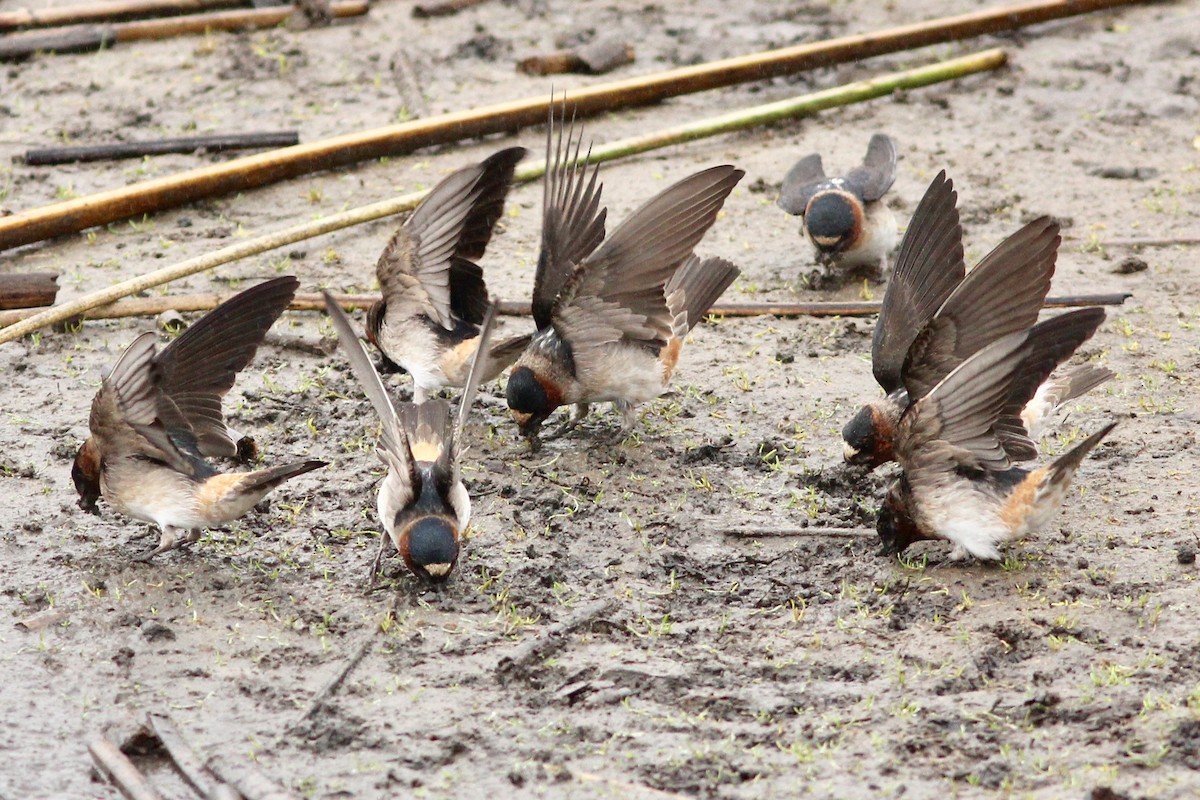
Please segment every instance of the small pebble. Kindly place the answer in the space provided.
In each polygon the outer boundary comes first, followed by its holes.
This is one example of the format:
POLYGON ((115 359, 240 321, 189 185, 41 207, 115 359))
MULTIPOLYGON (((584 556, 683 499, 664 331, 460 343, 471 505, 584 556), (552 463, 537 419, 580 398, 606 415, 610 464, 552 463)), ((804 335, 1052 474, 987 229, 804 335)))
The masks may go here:
POLYGON ((1087 559, 1083 557, 1080 557, 1076 559, 1075 565, 1077 569, 1083 570, 1089 568, 1089 563, 1087 559))
POLYGON ((1181 546, 1177 551, 1176 557, 1179 564, 1186 565, 1194 564, 1196 560, 1196 553, 1193 548, 1185 546, 1181 546))

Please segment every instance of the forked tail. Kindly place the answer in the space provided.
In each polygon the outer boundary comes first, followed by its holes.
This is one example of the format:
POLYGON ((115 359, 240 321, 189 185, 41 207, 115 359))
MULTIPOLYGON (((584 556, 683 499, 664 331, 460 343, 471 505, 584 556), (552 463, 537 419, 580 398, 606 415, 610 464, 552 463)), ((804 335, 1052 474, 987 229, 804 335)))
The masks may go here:
POLYGON ((665 287, 668 306, 672 315, 673 334, 679 338, 685 336, 703 317, 708 310, 740 274, 739 268, 723 258, 713 257, 701 259, 693 253, 675 273, 665 287))

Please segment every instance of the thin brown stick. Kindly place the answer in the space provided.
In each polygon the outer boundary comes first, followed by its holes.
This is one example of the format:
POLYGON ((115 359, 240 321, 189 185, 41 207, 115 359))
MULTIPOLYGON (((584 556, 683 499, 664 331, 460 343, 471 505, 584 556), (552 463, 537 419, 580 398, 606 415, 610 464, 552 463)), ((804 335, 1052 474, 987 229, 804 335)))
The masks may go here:
POLYGON ((227 150, 273 148, 291 146, 299 143, 298 131, 280 131, 236 134, 213 134, 209 135, 93 145, 43 148, 27 150, 22 159, 26 165, 33 166, 53 165, 67 163, 123 159, 173 153, 190 153, 202 149, 208 152, 219 152, 227 150))
POLYGON ((375 625, 363 638, 350 656, 339 670, 326 683, 316 694, 306 709, 295 722, 288 726, 288 730, 292 730, 315 715, 337 692, 352 672, 370 652, 374 646, 381 626, 375 625))
MULTIPOLYGON (((869 316, 879 313, 879 302, 818 301, 801 303, 756 303, 718 302, 709 309, 709 316, 747 317, 764 316, 792 317, 805 316, 825 317, 830 316, 855 317, 869 316)), ((210 310, 236 294, 201 293, 196 294, 126 299, 87 310, 79 317, 89 319, 108 319, 156 316, 167 311, 190 312, 210 310)), ((1047 297, 1045 308, 1070 308, 1103 305, 1119 305, 1132 296, 1129 292, 1105 294, 1047 297)), ((368 308, 380 299, 378 294, 334 294, 334 298, 344 310, 368 308)), ((45 307, 0 311, 0 329, 49 310, 45 307)), ((289 306, 290 310, 324 310, 322 295, 314 293, 298 293, 289 306)), ((529 301, 500 301, 496 304, 498 313, 508 316, 530 316, 531 310, 529 301)))
POLYGON ((549 653, 565 644, 567 636, 610 612, 617 605, 615 600, 608 598, 593 602, 574 611, 563 620, 544 629, 535 637, 522 643, 500 659, 495 671, 503 679, 514 675, 522 671, 531 663, 545 658, 549 653))
POLYGON ((0 309, 16 309, 52 305, 55 301, 58 289, 57 280, 59 274, 52 272, 33 272, 29 273, 0 273, 0 309))
POLYGON ((228 759, 218 756, 211 756, 206 763, 207 769, 225 783, 233 785, 247 800, 300 800, 299 796, 291 793, 251 765, 235 765, 228 759))
MULTIPOLYGON (((285 6, 212 12, 73 29, 50 33, 12 34, 0 41, 0 61, 19 61, 30 57, 37 53, 84 52, 101 49, 114 43, 169 38, 182 35, 199 34, 214 30, 233 30, 274 27, 287 20, 296 10, 290 5, 285 6)), ((369 13, 368 0, 340 0, 330 4, 330 13, 335 18, 359 16, 369 13)))
POLYGON ((710 533, 718 534, 741 538, 774 538, 807 536, 822 537, 838 537, 857 538, 862 536, 875 534, 875 529, 866 527, 846 528, 813 526, 805 527, 760 527, 738 528, 711 528, 710 533))
MULTIPOLYGON (((0 218, 0 250, 180 205, 208 197, 242 191, 284 179, 367 160, 407 153, 419 148, 544 123, 550 99, 544 95, 354 133, 162 177, 0 218)), ((1142 0, 1036 0, 874 32, 811 43, 570 90, 572 113, 582 116, 656 102, 673 96, 744 83, 985 34, 1011 30, 1059 18, 1146 2, 1142 0)))
POLYGON ((19 9, 0 13, 0 33, 26 28, 42 28, 78 24, 119 21, 125 19, 180 14, 238 6, 243 4, 242 0, 113 0, 109 2, 78 3, 55 8, 35 9, 19 9))
POLYGON ((163 800, 161 795, 153 788, 145 777, 120 749, 113 743, 102 735, 97 735, 87 745, 89 752, 100 771, 113 783, 128 800, 163 800))
POLYGON ((394 618, 400 595, 394 595, 392 601, 381 620, 366 634, 339 671, 329 679, 314 697, 303 714, 285 728, 284 735, 293 730, 316 714, 344 683, 350 674, 374 647, 378 634, 383 631, 387 620, 394 618))
POLYGON ((435 2, 416 4, 412 10, 412 17, 417 18, 427 18, 453 15, 460 11, 483 3, 488 0, 439 0, 435 2))
POLYGON ((1200 237, 1183 236, 1179 237, 1159 238, 1137 238, 1115 239, 1100 242, 1098 246, 1102 248, 1107 247, 1152 247, 1191 246, 1200 244, 1200 237))
MULTIPOLYGON (((168 38, 180 35, 205 33, 210 30, 235 30, 247 28, 268 28, 284 22, 296 11, 294 5, 288 4, 283 6, 210 13, 171 18, 124 23, 114 26, 117 40, 121 42, 168 38)), ((337 0, 329 4, 330 15, 334 18, 344 18, 366 15, 369 11, 369 3, 365 0, 337 0)))
POLYGON ((173 763, 188 783, 198 792, 207 798, 216 795, 220 783, 214 774, 208 770, 203 760, 191 747, 176 728, 167 715, 150 711, 147 715, 147 723, 150 729, 162 744, 173 763))

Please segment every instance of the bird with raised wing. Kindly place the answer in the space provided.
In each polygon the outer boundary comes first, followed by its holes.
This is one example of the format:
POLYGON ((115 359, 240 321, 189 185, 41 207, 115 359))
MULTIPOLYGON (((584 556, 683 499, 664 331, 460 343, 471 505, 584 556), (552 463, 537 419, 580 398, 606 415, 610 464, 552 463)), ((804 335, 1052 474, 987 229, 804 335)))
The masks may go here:
POLYGON ((459 557, 461 540, 470 520, 471 502, 461 477, 460 460, 464 425, 481 378, 489 372, 488 348, 495 315, 494 306, 489 304, 480 321, 475 351, 464 384, 457 419, 453 426, 448 402, 437 397, 422 403, 393 404, 379 375, 346 317, 328 293, 324 294, 326 306, 352 369, 383 423, 376 454, 388 470, 377 496, 377 510, 385 533, 370 572, 371 579, 377 574, 388 543, 392 544, 412 573, 435 584, 447 581, 459 557))
POLYGON ((896 429, 895 453, 903 472, 889 489, 876 524, 885 554, 901 553, 913 542, 925 539, 943 539, 954 543, 953 559, 965 558, 967 554, 983 560, 999 560, 1001 545, 1044 527, 1061 506, 1073 476, 1085 456, 1112 430, 1116 423, 1109 424, 1047 466, 1030 471, 1013 465, 1013 454, 1033 449, 1019 414, 1054 368, 1093 333, 1104 317, 1103 309, 1087 308, 1049 319, 1026 331, 1007 334, 974 353, 905 410, 896 429))
POLYGON ((887 257, 896 243, 897 225, 894 215, 882 200, 896 178, 896 148, 892 138, 878 132, 871 138, 863 163, 842 177, 826 177, 820 154, 812 153, 795 163, 784 178, 777 205, 789 214, 803 217, 802 234, 808 238, 816 250, 819 263, 836 269, 843 278, 865 271, 869 277, 880 281, 886 274, 887 257))
MULTIPOLYGON (((483 161, 455 171, 435 186, 396 232, 377 262, 376 272, 383 297, 367 312, 367 338, 382 352, 387 362, 413 375, 415 402, 421 403, 432 393, 446 387, 463 387, 478 344, 479 328, 489 301, 482 268, 476 263, 484 254, 503 209, 517 163, 525 156, 526 148, 514 147, 499 151, 483 161)), ((529 334, 503 340, 491 348, 483 381, 493 380, 518 357, 530 341, 529 334)))
POLYGON ((292 299, 299 282, 293 277, 274 279, 241 292, 203 317, 163 350, 157 351, 155 333, 143 333, 128 346, 105 379, 92 403, 89 421, 90 435, 77 454, 72 472, 82 509, 93 511, 100 496, 121 514, 156 524, 161 532, 160 542, 141 561, 199 538, 202 529, 219 526, 239 518, 282 482, 325 465, 325 461, 305 460, 253 471, 219 472, 204 457, 236 455, 238 448, 222 414, 221 402, 239 373, 252 359, 268 330, 292 299))
POLYGON ((744 173, 731 166, 716 166, 685 178, 648 201, 605 238, 605 211, 601 207, 597 168, 588 169, 581 155, 581 137, 559 127, 555 141, 553 115, 547 136, 548 166, 545 183, 541 250, 536 271, 532 306, 537 332, 514 366, 506 388, 508 406, 522 433, 536 447, 541 424, 559 407, 571 404, 575 409, 564 431, 585 416, 591 403, 612 402, 623 414, 623 432, 635 424, 634 406, 662 394, 676 367, 683 338, 739 273, 736 267, 721 258, 699 259, 693 251, 715 220, 725 200, 744 173))
MULTIPOLYGON (((872 372, 886 395, 865 404, 843 428, 844 458, 848 463, 874 468, 893 459, 893 439, 903 411, 976 351, 1005 335, 1032 328, 1041 311, 1055 270, 1059 238, 1057 222, 1046 216, 1035 219, 999 244, 969 273, 964 268, 961 230, 952 183, 942 172, 932 182, 914 214, 899 251, 894 272, 885 293, 872 342, 872 372)), ((1095 367, 1048 379, 1045 389, 1030 400, 1030 407, 1023 412, 1029 422, 1045 419, 1054 409, 1112 375, 1106 369, 1095 367)), ((1022 458, 1035 458, 1036 449, 1028 449, 1022 458)))

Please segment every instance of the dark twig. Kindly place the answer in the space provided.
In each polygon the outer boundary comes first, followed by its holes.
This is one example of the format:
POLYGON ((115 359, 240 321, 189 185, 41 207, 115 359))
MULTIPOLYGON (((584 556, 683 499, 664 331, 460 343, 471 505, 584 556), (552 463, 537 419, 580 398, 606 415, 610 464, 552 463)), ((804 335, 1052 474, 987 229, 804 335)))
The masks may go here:
POLYGON ((222 785, 229 790, 206 766, 203 760, 191 747, 175 727, 167 715, 150 711, 147 715, 147 724, 166 750, 172 761, 188 783, 198 792, 206 798, 229 797, 229 791, 221 792, 222 785))
POLYGON ((741 538, 764 538, 812 536, 857 538, 866 535, 875 534, 875 529, 866 527, 847 528, 814 526, 804 527, 762 527, 740 528, 713 528, 709 532, 741 538))
POLYGON ((33 272, 29 273, 0 273, 0 309, 13 309, 52 305, 55 301, 58 289, 57 280, 59 275, 54 272, 33 272))
POLYGON ((121 750, 113 743, 102 735, 97 735, 88 744, 88 750, 100 771, 115 785, 128 800, 162 800, 162 796, 151 786, 145 777, 121 750))
POLYGON ((421 3, 414 6, 412 10, 412 16, 416 18, 423 18, 454 15, 460 11, 483 3, 488 0, 435 0, 435 2, 421 3))
POLYGON ((573 612, 563 620, 546 628, 535 637, 522 643, 500 659, 496 671, 502 677, 511 675, 522 670, 533 662, 543 659, 551 652, 564 644, 567 636, 577 630, 590 624, 598 618, 604 616, 616 605, 616 601, 610 598, 596 601, 573 612))
POLYGON ((396 594, 382 619, 366 634, 342 667, 317 693, 303 714, 285 729, 284 734, 291 732, 315 715, 340 688, 351 673, 373 648, 378 634, 384 629, 386 620, 394 617, 400 595, 396 594))
POLYGON ((151 155, 175 153, 191 153, 199 150, 218 152, 227 150, 284 147, 299 144, 299 134, 295 131, 280 131, 242 134, 218 134, 144 141, 115 143, 84 146, 56 147, 27 150, 23 157, 24 163, 32 166, 53 165, 66 163, 135 158, 151 155))

